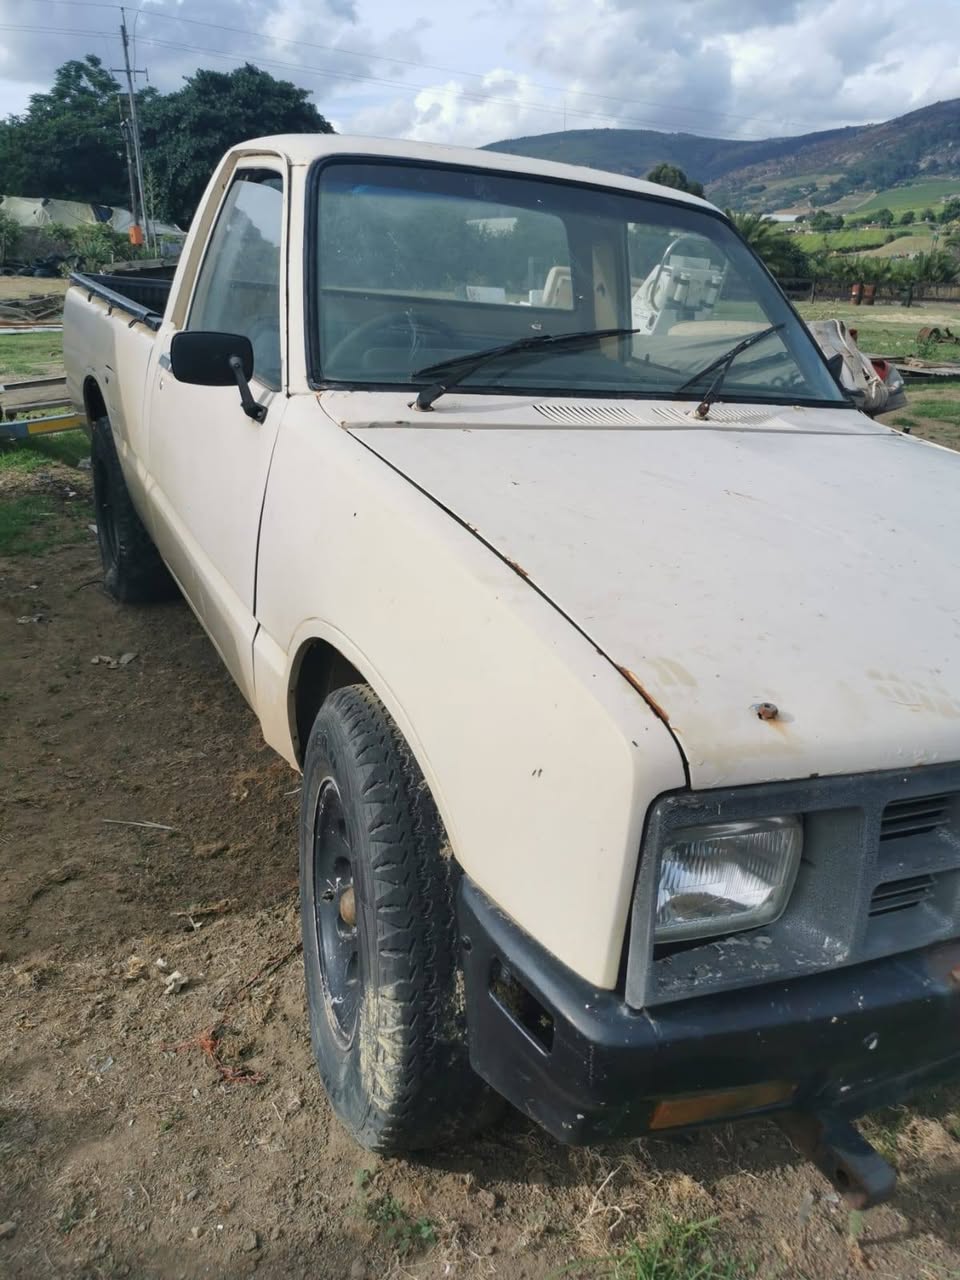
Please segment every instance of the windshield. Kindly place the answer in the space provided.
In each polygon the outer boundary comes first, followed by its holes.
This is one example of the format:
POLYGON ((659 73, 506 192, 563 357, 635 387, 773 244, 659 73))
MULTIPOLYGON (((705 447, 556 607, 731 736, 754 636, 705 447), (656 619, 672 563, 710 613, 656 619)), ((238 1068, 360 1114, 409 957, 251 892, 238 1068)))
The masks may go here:
POLYGON ((712 379, 700 375, 745 338, 776 325, 776 331, 736 354, 723 375, 722 399, 800 403, 846 403, 811 339, 761 265, 724 220, 695 206, 589 186, 487 172, 376 161, 324 163, 317 172, 317 245, 312 296, 315 374, 321 382, 386 387, 423 387, 428 367, 534 337, 613 329, 636 330, 627 338, 519 351, 455 374, 450 384, 472 391, 700 399, 712 379))

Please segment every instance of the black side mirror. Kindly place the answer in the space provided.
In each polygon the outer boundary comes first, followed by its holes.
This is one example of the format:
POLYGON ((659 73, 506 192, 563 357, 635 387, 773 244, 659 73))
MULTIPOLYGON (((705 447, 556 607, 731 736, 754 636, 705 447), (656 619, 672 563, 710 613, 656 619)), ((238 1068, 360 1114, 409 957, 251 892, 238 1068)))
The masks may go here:
POLYGON ((254 354, 250 339, 244 335, 201 331, 181 331, 173 336, 170 349, 171 371, 177 380, 188 384, 206 386, 226 386, 236 384, 239 388, 242 406, 247 416, 262 423, 268 410, 255 401, 249 387, 249 380, 254 370, 254 354))
POLYGON ((841 376, 844 365, 844 358, 842 352, 838 352, 827 359, 827 366, 832 376, 837 384, 842 386, 841 380, 841 376))
POLYGON ((233 356, 240 358, 243 376, 249 381, 254 369, 254 356, 251 341, 245 335, 199 331, 185 331, 174 334, 170 349, 171 369, 176 380, 189 384, 207 386, 219 386, 234 385, 237 380, 229 359, 233 356))

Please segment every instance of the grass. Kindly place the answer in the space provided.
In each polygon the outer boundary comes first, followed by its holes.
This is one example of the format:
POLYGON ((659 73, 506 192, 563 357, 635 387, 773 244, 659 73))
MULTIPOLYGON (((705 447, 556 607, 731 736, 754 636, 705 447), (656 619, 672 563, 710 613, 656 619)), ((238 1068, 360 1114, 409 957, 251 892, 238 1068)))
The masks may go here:
POLYGON ((6 471, 31 472, 40 469, 52 460, 75 467, 85 458, 89 456, 89 444, 83 431, 77 430, 40 436, 6 445, 0 445, 0 474, 6 471))
POLYGON ((424 1251, 437 1242, 437 1231, 431 1220, 425 1217, 414 1218, 395 1197, 388 1193, 377 1195, 371 1189, 371 1170, 361 1169, 354 1179, 358 1194, 358 1211, 376 1230, 381 1240, 395 1250, 400 1257, 406 1257, 424 1251))
POLYGON ((63 352, 61 333, 0 335, 0 383, 7 379, 35 377, 62 371, 63 352))
POLYGON ((801 246, 807 253, 822 249, 838 250, 860 246, 876 247, 884 245, 888 236, 892 233, 893 229, 873 228, 853 228, 835 231, 819 232, 799 232, 801 246))
POLYGON ((960 196, 960 180, 924 180, 897 187, 883 189, 861 204, 856 207, 857 214, 868 213, 885 208, 897 213, 910 209, 920 211, 929 206, 936 211, 942 197, 960 196))
POLYGON ((910 413, 918 416, 946 422, 956 426, 960 426, 960 399, 946 400, 938 400, 916 399, 910 398, 910 413))
POLYGON ((89 507, 81 500, 63 505, 47 496, 30 493, 2 493, 0 497, 0 555, 37 555, 54 547, 82 541, 85 535, 85 524, 89 519, 89 507))
POLYGON ((933 316, 941 317, 942 307, 937 311, 936 305, 927 315, 922 304, 909 309, 881 304, 874 308, 859 307, 844 302, 824 301, 797 304, 797 308, 804 320, 839 319, 858 332, 858 344, 863 351, 878 355, 900 357, 922 354, 918 348, 917 336, 921 327, 936 323, 943 324, 942 318, 934 321, 933 316))
POLYGON ((716 1225, 716 1219, 690 1223, 664 1218, 640 1239, 632 1242, 622 1250, 603 1258, 574 1264, 563 1274, 607 1278, 611 1280, 741 1280, 745 1273, 735 1260, 719 1252, 713 1239, 716 1225))

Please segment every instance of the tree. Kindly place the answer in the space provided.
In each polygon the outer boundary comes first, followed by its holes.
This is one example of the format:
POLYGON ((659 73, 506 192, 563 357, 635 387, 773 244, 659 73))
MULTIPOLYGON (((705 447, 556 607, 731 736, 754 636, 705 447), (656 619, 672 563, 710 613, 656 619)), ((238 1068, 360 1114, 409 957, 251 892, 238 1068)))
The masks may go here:
POLYGON ((781 226, 766 215, 754 213, 736 213, 728 209, 726 212, 744 241, 758 254, 772 273, 783 278, 803 277, 809 274, 810 266, 809 261, 799 242, 800 238, 786 233, 781 226))
POLYGON ((922 212, 920 216, 922 221, 930 223, 934 222, 936 218, 934 210, 930 207, 926 207, 922 212))
POLYGON ((960 198, 952 198, 945 203, 939 214, 939 222, 943 224, 960 219, 960 198))
POLYGON ((20 226, 11 216, 0 209, 0 265, 4 264, 9 256, 13 253, 20 234, 20 226))
POLYGON ((900 216, 898 220, 899 225, 905 226, 913 224, 916 219, 915 211, 911 209, 906 209, 900 216))
MULTIPOLYGON (((96 56, 88 55, 85 59, 69 61, 58 68, 50 92, 33 94, 26 112, 0 123, 0 171, 4 194, 51 197, 112 205, 128 203, 128 181, 121 133, 118 100, 119 84, 96 56)), ((139 96, 145 106, 156 96, 154 90, 147 90, 139 96)))
MULTIPOLYGON (((150 87, 137 94, 146 171, 148 176, 148 206, 156 199, 156 217, 188 222, 217 161, 228 147, 247 138, 287 132, 332 132, 332 127, 308 100, 308 92, 248 64, 229 73, 199 70, 180 91, 164 96, 150 87)), ((48 197, 125 207, 129 204, 129 185, 119 106, 127 107, 118 83, 96 56, 67 62, 57 70, 50 92, 33 95, 26 113, 0 122, 0 186, 5 194, 48 197)))
POLYGON ((873 214, 873 222, 877 225, 883 227, 888 227, 892 226, 894 219, 892 211, 888 208, 882 208, 873 214))
POLYGON ((703 184, 689 179, 683 170, 676 166, 666 163, 660 163, 647 174, 647 180, 665 186, 698 196, 703 198, 704 192, 703 184))
POLYGON ((244 139, 283 133, 331 133, 334 129, 308 100, 309 92, 249 64, 227 73, 200 69, 180 91, 157 98, 144 116, 144 148, 157 183, 160 215, 187 226, 213 170, 226 149, 244 139))
POLYGON ((821 209, 811 216, 809 221, 811 229, 824 232, 834 230, 841 230, 844 226, 844 216, 840 214, 832 214, 825 210, 821 209))

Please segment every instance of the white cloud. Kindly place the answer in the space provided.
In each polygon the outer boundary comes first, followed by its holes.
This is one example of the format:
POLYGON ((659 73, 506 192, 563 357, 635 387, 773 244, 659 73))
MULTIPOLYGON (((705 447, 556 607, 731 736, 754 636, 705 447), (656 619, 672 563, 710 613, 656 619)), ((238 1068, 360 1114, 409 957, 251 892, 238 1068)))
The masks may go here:
MULTIPOLYGON (((401 12, 391 0, 141 0, 137 55, 161 89, 173 89, 199 66, 225 67, 247 58, 310 89, 319 108, 344 130, 467 144, 565 128, 646 127, 711 135, 753 138, 884 119, 941 97, 960 96, 960 70, 951 33, 957 26, 958 0, 873 0, 867 10, 846 0, 674 0, 668 5, 639 0, 483 0, 473 7, 452 5, 449 0, 412 0, 401 12)), ((90 51, 116 67, 120 57, 114 10, 46 0, 0 0, 0 24, 35 28, 29 31, 0 31, 0 113, 23 108, 30 93, 47 84, 57 64, 90 51)))

